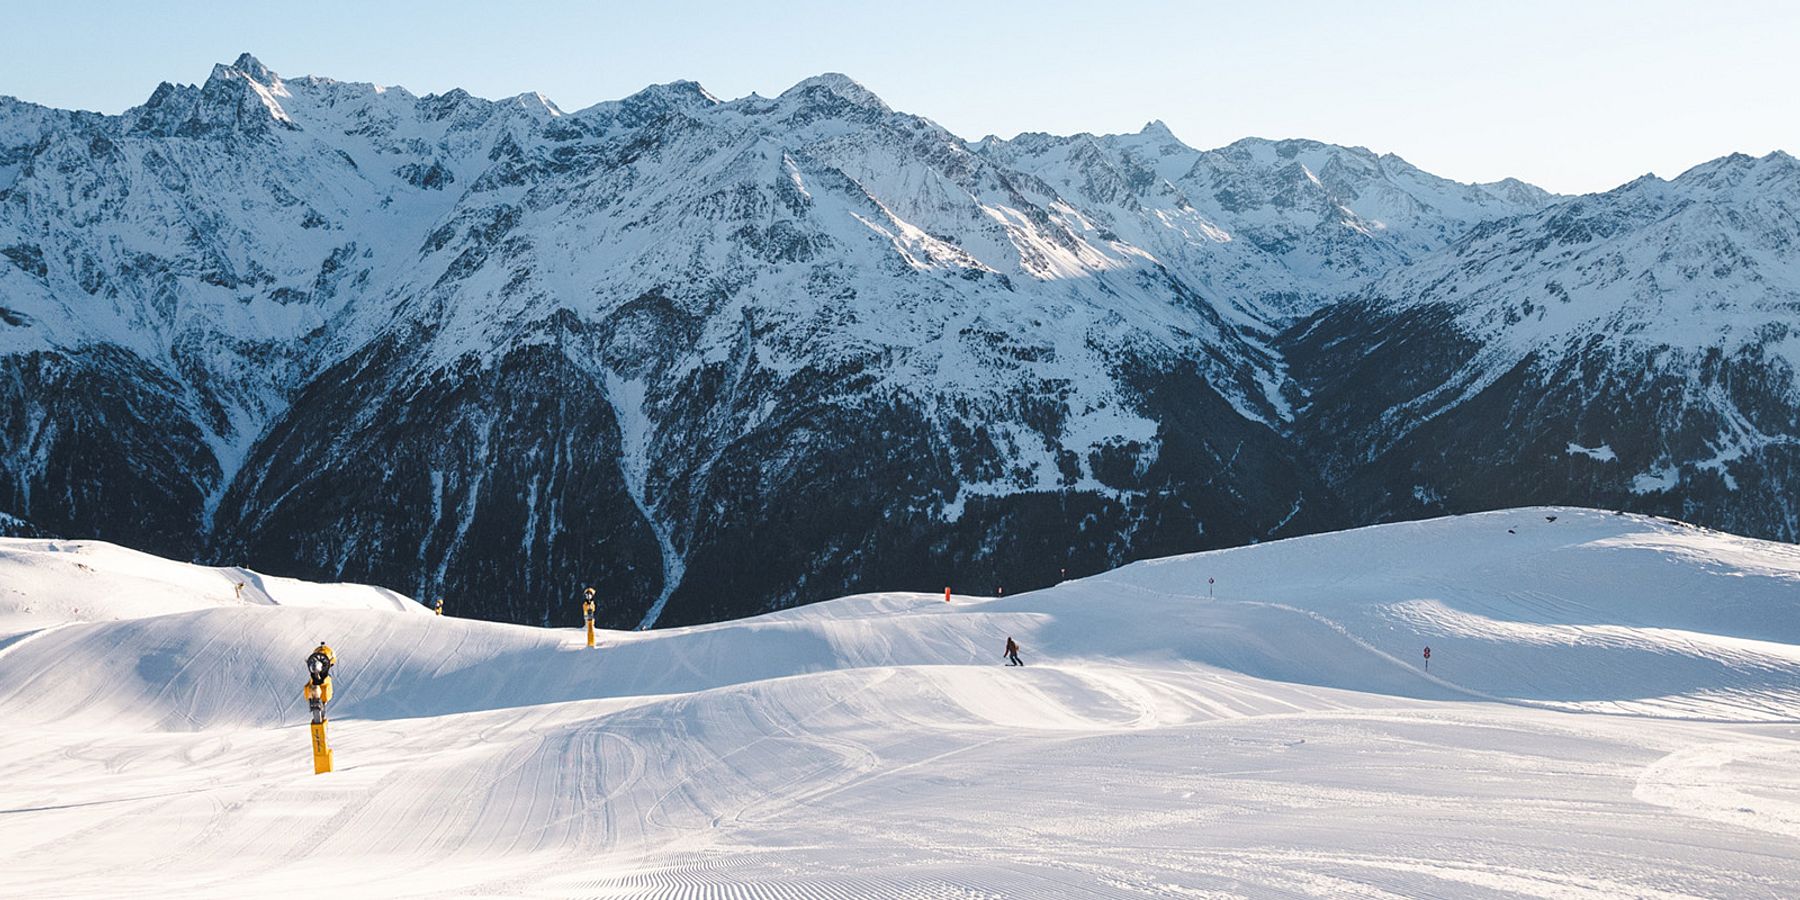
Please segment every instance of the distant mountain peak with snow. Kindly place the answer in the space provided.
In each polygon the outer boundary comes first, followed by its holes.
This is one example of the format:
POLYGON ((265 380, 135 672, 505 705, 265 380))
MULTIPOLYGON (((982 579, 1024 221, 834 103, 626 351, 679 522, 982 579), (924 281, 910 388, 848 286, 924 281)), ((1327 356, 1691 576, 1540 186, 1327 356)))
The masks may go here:
POLYGON ((855 80, 841 73, 829 72, 804 79, 782 93, 780 98, 797 98, 816 92, 825 92, 852 104, 886 111, 890 108, 871 91, 855 80))
POLYGON ((1160 119, 1152 119, 1138 133, 1138 135, 1149 138, 1174 141, 1178 140, 1166 124, 1160 119))
POLYGON ((280 77, 261 63, 258 59, 248 52, 244 52, 239 55, 231 65, 232 68, 257 81, 266 84, 273 84, 281 81, 280 77))

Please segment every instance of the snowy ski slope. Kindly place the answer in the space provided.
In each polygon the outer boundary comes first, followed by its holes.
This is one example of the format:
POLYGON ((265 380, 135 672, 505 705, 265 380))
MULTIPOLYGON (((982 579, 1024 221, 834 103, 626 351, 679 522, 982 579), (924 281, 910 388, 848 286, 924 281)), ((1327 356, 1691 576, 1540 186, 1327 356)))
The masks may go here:
POLYGON ((100 543, 4 540, 0 557, 0 896, 657 897, 1075 897, 1308 896, 1783 897, 1800 895, 1800 550, 1646 518, 1575 509, 1523 509, 1371 528, 1157 561, 1005 599, 870 594, 735 622, 666 631, 603 633, 600 650, 586 651, 580 634, 439 617, 378 588, 315 585, 165 562, 100 543), (325 639, 341 657, 330 731, 339 771, 312 776, 300 689, 304 654, 325 639), (1008 634, 1024 646, 1025 669, 999 664, 1008 634))
POLYGON ((204 567, 176 562, 104 542, 0 538, 0 634, 83 621, 115 620, 222 607, 279 605, 382 610, 421 614, 427 611, 408 597, 382 588, 350 584, 320 584, 260 574, 240 567, 204 567))

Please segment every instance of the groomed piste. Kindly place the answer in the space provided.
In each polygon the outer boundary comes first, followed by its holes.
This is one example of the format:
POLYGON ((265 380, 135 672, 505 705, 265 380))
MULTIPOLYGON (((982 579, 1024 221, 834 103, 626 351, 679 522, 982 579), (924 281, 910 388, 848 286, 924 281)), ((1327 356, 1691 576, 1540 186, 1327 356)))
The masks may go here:
POLYGON ((93 541, 0 540, 0 896, 615 897, 1068 897, 1317 896, 1800 897, 1800 550, 1637 515, 1535 507, 1383 526, 1148 562, 1006 598, 893 593, 858 596, 739 621, 651 632, 603 632, 591 651, 582 632, 458 620, 376 587, 323 585, 174 563, 93 541), (323 640, 339 657, 330 724, 337 771, 312 774, 301 662, 323 640), (1002 665, 1007 636, 1021 644, 1024 667, 1002 665))

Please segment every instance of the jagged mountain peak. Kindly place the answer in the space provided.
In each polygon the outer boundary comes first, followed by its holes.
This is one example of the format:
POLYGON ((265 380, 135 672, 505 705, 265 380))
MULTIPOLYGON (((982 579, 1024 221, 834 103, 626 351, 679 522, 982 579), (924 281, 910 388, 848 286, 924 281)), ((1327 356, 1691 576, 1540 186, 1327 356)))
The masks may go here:
POLYGON ((162 81, 153 91, 143 104, 137 109, 158 109, 182 92, 184 88, 188 91, 196 90, 192 85, 180 85, 167 81, 162 81))
POLYGON ((465 89, 458 87, 439 93, 426 94, 418 98, 419 104, 439 114, 444 114, 458 109, 483 107, 492 102, 475 96, 465 89))
POLYGON ((1224 155, 1296 161, 1309 154, 1348 155, 1372 161, 1379 159, 1380 155, 1365 147, 1335 144, 1306 138, 1283 138, 1275 139, 1251 136, 1236 140, 1212 152, 1224 155))
POLYGON ((508 99, 507 103, 512 106, 533 113, 537 113, 553 117, 559 117, 564 115, 563 111, 552 101, 540 92, 528 91, 514 96, 508 99))
POLYGON ((230 67, 263 84, 270 85, 281 81, 281 77, 268 68, 249 52, 244 52, 239 55, 230 67))
POLYGON ((63 111, 9 96, 0 95, 0 192, 8 188, 20 169, 15 159, 10 166, 7 161, 16 155, 22 157, 28 147, 34 144, 48 132, 66 123, 105 121, 105 117, 97 113, 63 111))
POLYGON ((803 79, 781 93, 777 99, 788 99, 799 98, 823 92, 850 104, 889 113, 892 109, 875 94, 857 81, 842 73, 828 72, 803 79))
POLYGON ((1140 137, 1166 140, 1180 143, 1179 140, 1161 119, 1153 119, 1144 125, 1137 133, 1140 137))
MULTIPOLYGON (((1198 152, 1191 146, 1180 140, 1161 119, 1156 119, 1149 122, 1135 133, 1096 136, 1083 134, 1079 137, 1131 152, 1140 153, 1161 159, 1179 158, 1191 165, 1198 152)), ((1174 170, 1163 173, 1164 177, 1171 177, 1177 174, 1174 170)))
POLYGON ((610 120, 629 125, 635 125, 675 112, 694 112, 720 105, 721 101, 697 82, 689 80, 678 80, 666 83, 649 85, 622 99, 603 101, 574 113, 575 118, 595 120, 610 120))
POLYGON ((242 54, 236 64, 216 64, 204 84, 197 86, 162 82, 142 105, 127 110, 119 118, 128 123, 128 130, 137 134, 190 137, 267 134, 271 128, 301 130, 281 101, 288 93, 281 79, 248 54, 242 54))
POLYGON ((1509 177, 1497 181, 1480 183, 1476 186, 1509 202, 1522 207, 1543 208, 1562 196, 1517 178, 1509 177))
POLYGON ((721 101, 701 84, 691 80, 681 79, 665 83, 650 85, 628 97, 626 101, 656 99, 679 105, 700 107, 718 105, 721 101))
POLYGON ((216 83, 238 80, 250 83, 265 92, 282 89, 283 79, 248 53, 243 53, 231 64, 220 63, 215 64, 202 90, 216 83))
POLYGON ((1666 183, 1677 189, 1702 190, 1711 193, 1734 190, 1746 187, 1755 191, 1785 188, 1800 188, 1800 163, 1787 153, 1777 150, 1760 157, 1742 153, 1734 153, 1694 166, 1666 183))
POLYGON ((1608 191, 1558 199, 1567 202, 1544 211, 1564 221, 1578 217, 1630 217, 1641 222, 1653 220, 1684 204, 1725 202, 1753 206, 1769 203, 1790 204, 1800 200, 1800 161, 1779 149, 1759 157, 1743 153, 1733 153, 1700 163, 1669 179, 1649 172, 1608 191))
POLYGON ((1652 172, 1647 172, 1610 190, 1596 194, 1583 196, 1600 196, 1621 194, 1626 192, 1652 189, 1669 184, 1669 181, 1652 172))

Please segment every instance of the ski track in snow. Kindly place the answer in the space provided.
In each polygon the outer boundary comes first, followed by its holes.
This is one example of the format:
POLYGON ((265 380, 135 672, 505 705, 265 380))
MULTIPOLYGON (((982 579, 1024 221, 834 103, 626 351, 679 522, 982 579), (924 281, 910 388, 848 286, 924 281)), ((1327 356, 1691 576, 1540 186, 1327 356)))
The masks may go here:
POLYGON ((1726 742, 1685 748, 1672 753, 1640 772, 1633 794, 1635 798, 1682 814, 1738 827, 1765 831, 1800 841, 1800 794, 1779 775, 1770 779, 1770 772, 1792 772, 1800 762, 1800 743, 1790 738, 1786 740, 1758 740, 1726 742), (1748 769, 1741 773, 1726 771, 1733 768, 1748 769))
POLYGON ((592 652, 577 633, 436 617, 398 594, 176 564, 91 542, 0 541, 0 752, 12 763, 0 791, 0 896, 240 897, 328 891, 332 897, 522 896, 563 898, 1144 897, 1780 897, 1800 894, 1800 550, 1641 518, 1575 510, 1523 510, 1372 528, 1148 562, 1011 598, 875 593, 715 626, 607 633, 592 652), (340 653, 330 730, 339 770, 312 776, 300 692, 305 652, 323 637, 340 653), (1022 642, 1026 668, 1001 667, 1000 646, 1009 633, 1022 642), (1414 661, 1423 643, 1435 648, 1430 674, 1414 661))

